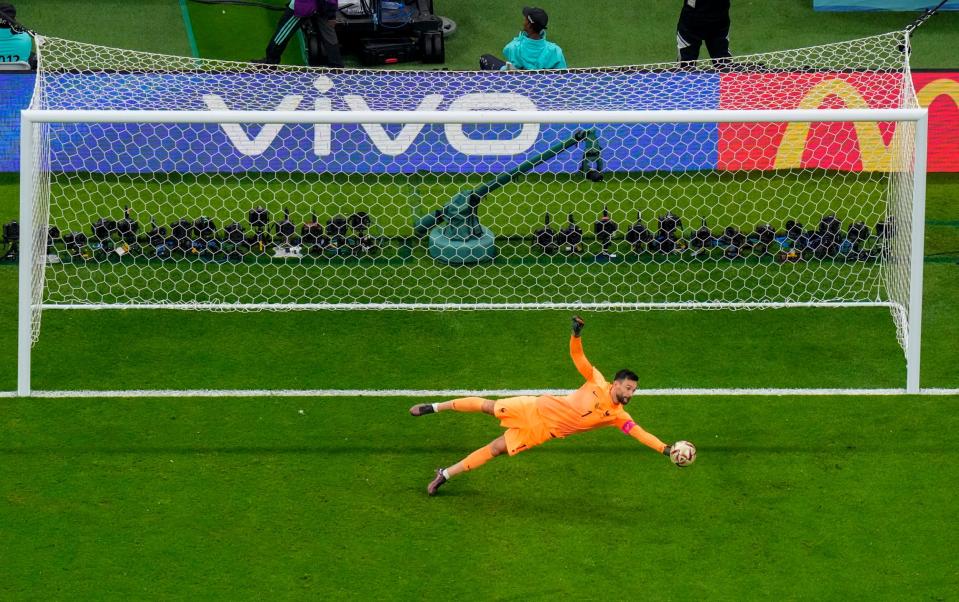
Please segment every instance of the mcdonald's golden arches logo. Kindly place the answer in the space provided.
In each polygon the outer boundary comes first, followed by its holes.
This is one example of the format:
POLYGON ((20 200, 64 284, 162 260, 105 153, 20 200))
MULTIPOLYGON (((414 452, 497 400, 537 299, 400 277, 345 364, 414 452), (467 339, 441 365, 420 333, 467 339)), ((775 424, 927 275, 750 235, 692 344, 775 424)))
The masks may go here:
MULTIPOLYGON (((894 151, 901 139, 901 129, 897 127, 889 144, 884 143, 878 122, 855 122, 854 126, 859 144, 863 171, 887 171, 893 167, 894 151)), ((842 79, 829 79, 816 84, 804 95, 797 108, 802 109, 819 109, 830 96, 838 97, 848 108, 869 108, 868 104, 857 88, 842 79)), ((779 146, 774 165, 774 169, 796 169, 802 167, 802 157, 805 149, 810 127, 810 123, 789 123, 779 146)), ((959 108, 959 80, 948 78, 940 78, 926 84, 916 94, 920 106, 929 107, 935 100, 944 95, 950 98, 959 108)))

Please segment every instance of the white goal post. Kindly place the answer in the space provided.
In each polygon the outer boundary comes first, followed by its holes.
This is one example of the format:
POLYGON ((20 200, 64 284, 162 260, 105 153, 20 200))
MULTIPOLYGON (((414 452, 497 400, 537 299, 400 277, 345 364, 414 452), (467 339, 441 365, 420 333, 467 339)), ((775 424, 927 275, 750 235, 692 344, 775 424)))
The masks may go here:
POLYGON ((909 29, 831 44, 725 59, 553 71, 476 72, 312 69, 159 55, 37 36, 38 72, 30 107, 22 115, 18 393, 30 395, 30 353, 39 336, 42 312, 54 309, 112 310, 134 308, 227 311, 295 310, 646 309, 753 309, 788 307, 888 307, 908 363, 906 391, 918 392, 927 124, 909 70, 909 29))
MULTIPOLYGON (((18 395, 31 396, 31 348, 38 335, 40 311, 54 309, 111 309, 144 308, 199 309, 530 309, 555 308, 654 309, 746 309, 776 307, 889 307, 907 360, 906 392, 919 393, 927 121, 925 108, 863 109, 723 110, 570 110, 560 111, 432 110, 336 111, 188 110, 26 110, 21 113, 20 236, 18 335, 18 395), (48 231, 53 224, 49 196, 51 181, 44 149, 49 125, 80 124, 215 124, 302 125, 423 124, 450 126, 516 124, 556 124, 569 127, 573 139, 556 152, 582 153, 584 165, 588 152, 573 146, 588 139, 581 124, 692 124, 697 123, 725 124, 804 123, 895 123, 909 135, 899 137, 900 151, 888 167, 886 206, 869 209, 885 217, 895 216, 898 233, 869 262, 864 284, 845 289, 833 283, 822 284, 822 291, 790 286, 789 273, 801 270, 785 267, 766 291, 738 296, 734 289, 741 274, 702 271, 707 282, 729 285, 718 291, 698 285, 681 290, 649 290, 649 294, 632 298, 597 298, 498 294, 462 299, 455 288, 445 291, 431 279, 427 284, 438 287, 421 296, 403 293, 396 298, 363 296, 308 299, 309 290, 298 297, 271 299, 233 297, 236 283, 223 285, 223 298, 185 289, 175 298, 151 299, 147 295, 130 298, 114 293, 84 297, 76 290, 110 286, 93 276, 74 290, 56 278, 47 281, 51 251, 48 231), (44 288, 54 286, 54 299, 44 298, 44 288)), ((461 250, 468 242, 431 236, 428 261, 462 267, 444 269, 479 272, 494 264, 495 244, 492 234, 488 245, 474 261, 461 250)), ((611 265, 629 275, 629 264, 604 247, 591 261, 543 258, 518 258, 510 269, 523 275, 547 264, 550 269, 572 265, 601 272, 611 265)), ((660 274, 675 262, 665 250, 658 255, 636 243, 631 249, 652 258, 635 264, 642 274, 660 274)), ((136 280, 131 263, 111 255, 108 260, 78 259, 83 270, 101 264, 123 274, 117 278, 136 280)), ((428 197, 423 207, 452 223, 453 212, 480 198, 476 193, 455 207, 428 197)), ((436 226, 421 209, 414 207, 415 229, 436 226)), ((756 259, 749 267, 759 277, 774 264, 756 259)), ((515 232, 516 248, 529 246, 528 238, 515 232)), ((223 264, 212 262, 203 266, 205 278, 223 264)), ((483 286, 485 276, 470 276, 470 287, 483 286)), ((472 223, 477 241, 486 235, 484 227, 472 223)), ((367 269, 376 277, 381 264, 371 259, 367 269)), ((490 288, 500 286, 493 277, 489 277, 490 288)), ((82 186, 67 189, 82 195, 82 186)), ((596 227, 597 240, 601 240, 602 228, 596 227)), ((306 206, 296 206, 302 216, 306 206)), ((491 221, 502 229, 504 222, 491 221)))

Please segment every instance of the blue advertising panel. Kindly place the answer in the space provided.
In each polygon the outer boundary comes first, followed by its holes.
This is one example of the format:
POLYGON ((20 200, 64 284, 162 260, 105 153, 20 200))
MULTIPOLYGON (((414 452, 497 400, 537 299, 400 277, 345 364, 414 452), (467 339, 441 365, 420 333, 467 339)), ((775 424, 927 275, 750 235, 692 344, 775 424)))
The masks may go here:
MULTIPOLYGON (((569 137, 577 127, 594 127, 602 145, 606 169, 620 171, 714 169, 718 161, 718 128, 716 124, 425 125, 421 124, 386 125, 370 124, 324 125, 56 124, 50 128, 51 170, 114 173, 304 172, 323 173, 499 172, 569 137)), ((303 71, 280 73, 63 74, 46 76, 47 107, 64 109, 279 110, 401 110, 712 109, 719 105, 719 78, 717 74, 613 71, 514 75, 446 72, 359 72, 332 74, 303 71)), ((559 173, 577 170, 582 153, 568 152, 539 167, 543 171, 559 173)), ((1 109, 5 117, 19 109, 5 98, 1 109)))
POLYGON ((0 75, 0 172, 13 172, 19 170, 19 151, 20 111, 29 105, 36 76, 32 73, 10 73, 0 75))

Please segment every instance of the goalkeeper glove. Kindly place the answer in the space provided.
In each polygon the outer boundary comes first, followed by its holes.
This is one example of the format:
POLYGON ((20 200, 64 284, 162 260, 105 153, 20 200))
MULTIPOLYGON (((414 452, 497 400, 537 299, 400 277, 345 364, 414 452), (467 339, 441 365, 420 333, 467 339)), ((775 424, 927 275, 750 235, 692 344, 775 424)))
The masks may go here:
POLYGON ((579 338, 584 325, 583 319, 578 316, 574 316, 572 319, 572 336, 579 338))
POLYGON ((669 457, 672 449, 672 445, 666 445, 662 453, 663 453, 664 456, 669 457))

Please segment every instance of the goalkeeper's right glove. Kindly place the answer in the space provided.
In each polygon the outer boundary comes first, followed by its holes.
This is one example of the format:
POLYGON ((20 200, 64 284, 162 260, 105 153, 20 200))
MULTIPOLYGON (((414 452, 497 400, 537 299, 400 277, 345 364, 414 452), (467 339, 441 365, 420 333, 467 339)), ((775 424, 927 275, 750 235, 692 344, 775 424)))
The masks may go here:
POLYGON ((666 445, 662 453, 663 453, 664 456, 669 457, 672 449, 672 445, 666 445))
POLYGON ((583 319, 578 316, 574 316, 572 319, 572 336, 579 338, 585 323, 583 319))

